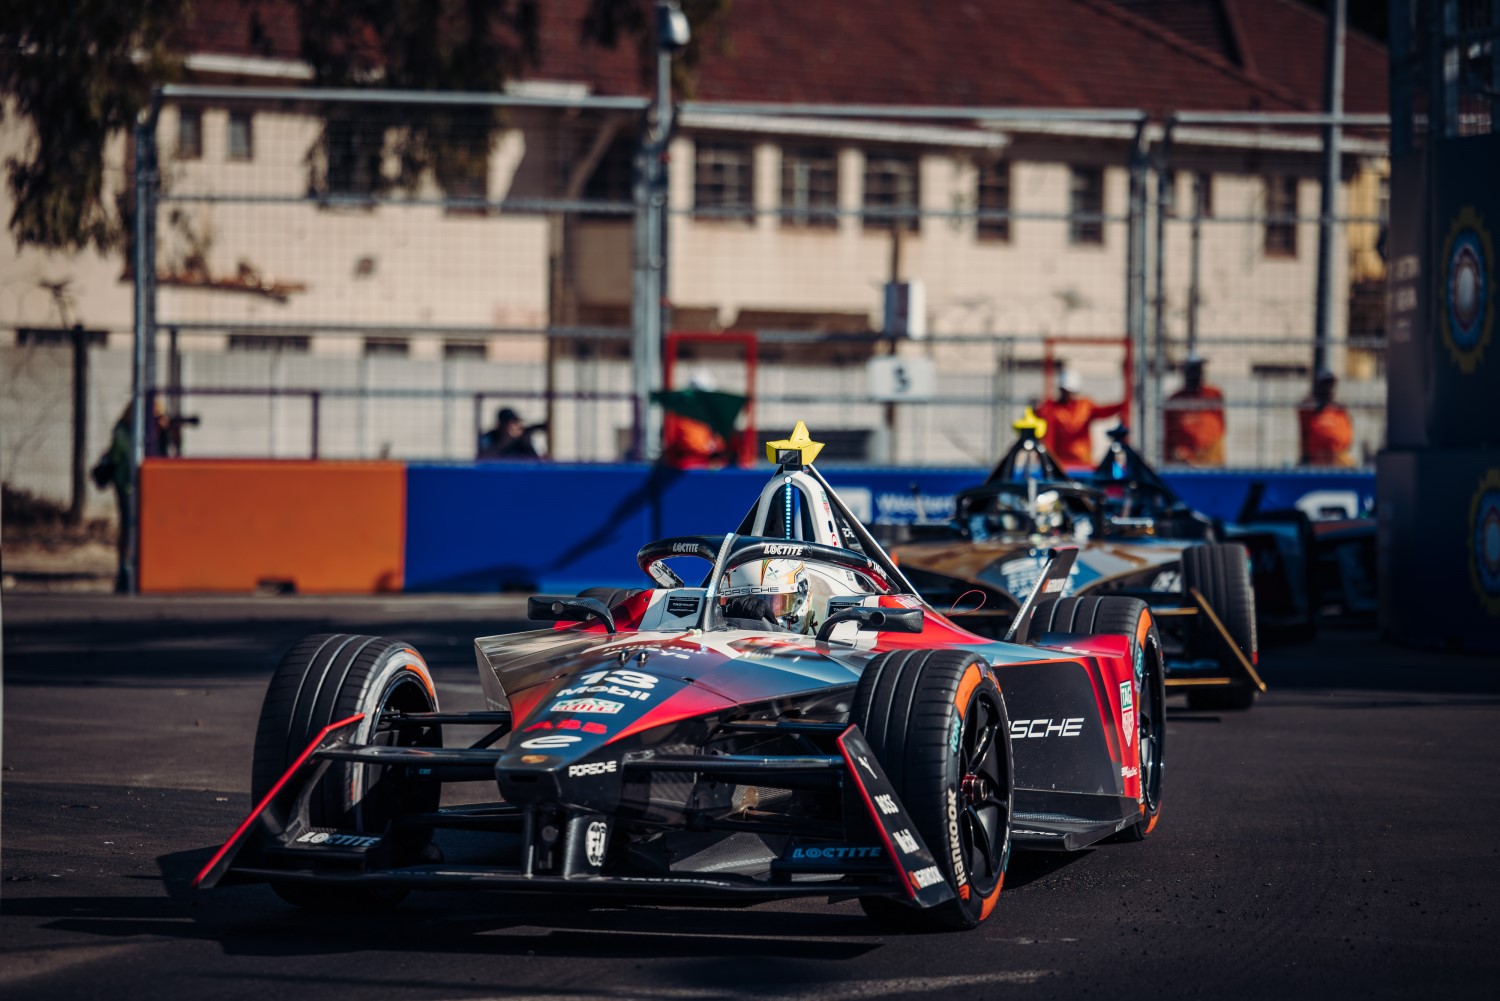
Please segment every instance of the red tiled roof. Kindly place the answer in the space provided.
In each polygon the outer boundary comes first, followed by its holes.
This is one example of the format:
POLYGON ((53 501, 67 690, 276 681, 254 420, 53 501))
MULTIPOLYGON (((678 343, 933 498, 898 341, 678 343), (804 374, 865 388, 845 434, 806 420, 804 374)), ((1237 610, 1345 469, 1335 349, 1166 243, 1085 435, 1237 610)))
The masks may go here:
MULTIPOLYGON (((1292 0, 1221 0, 1231 11, 1245 49, 1253 55, 1256 73, 1266 79, 1274 79, 1289 89, 1309 96, 1318 110, 1323 107, 1327 21, 1321 14, 1292 0)), ((1384 45, 1354 29, 1346 29, 1344 107, 1348 113, 1385 113, 1389 104, 1388 75, 1389 56, 1384 45)))
MULTIPOLYGON (((887 0, 877 5, 823 0, 760 0, 733 5, 727 21, 727 52, 705 51, 697 79, 697 96, 702 100, 1094 108, 1136 107, 1159 113, 1186 107, 1239 110, 1256 107, 1287 110, 1301 106, 1296 95, 1248 76, 1226 61, 1105 0, 1010 0, 1003 4, 955 1, 887 0)), ((603 93, 643 93, 633 51, 606 53, 567 44, 571 9, 581 9, 581 0, 547 3, 546 26, 553 34, 543 40, 539 78, 584 80, 603 93)))
MULTIPOLYGON (((700 100, 878 104, 1096 108, 1139 108, 1159 115, 1174 110, 1316 110, 1322 103, 1323 17, 1289 0, 1011 0, 1001 3, 978 0, 883 0, 879 4, 836 0, 752 0, 731 5, 722 39, 704 38, 695 96, 700 100)), ((582 45, 580 22, 589 0, 547 0, 539 5, 541 61, 529 78, 584 83, 601 94, 646 94, 649 87, 637 47, 628 39, 614 50, 582 45)), ((294 9, 282 0, 200 0, 184 39, 193 51, 298 58, 294 9)), ((1345 96, 1349 110, 1385 109, 1385 53, 1380 46, 1351 31, 1345 96)))
POLYGON ((191 53, 286 59, 299 59, 299 32, 294 8, 283 0, 201 0, 191 6, 189 22, 182 27, 177 43, 191 53))
MULTIPOLYGON (((1327 22, 1325 16, 1298 0, 1112 0, 1118 4, 1256 76, 1294 92, 1315 111, 1323 106, 1327 22)), ((1388 106, 1388 54, 1383 44, 1355 29, 1346 29, 1344 97, 1346 112, 1383 113, 1388 106)))

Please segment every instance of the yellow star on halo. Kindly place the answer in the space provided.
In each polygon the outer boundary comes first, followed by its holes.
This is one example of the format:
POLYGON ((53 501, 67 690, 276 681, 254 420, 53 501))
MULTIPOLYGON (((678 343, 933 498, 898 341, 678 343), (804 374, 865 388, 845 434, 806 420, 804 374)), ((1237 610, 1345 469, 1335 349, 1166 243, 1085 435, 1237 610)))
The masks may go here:
POLYGON ((1035 438, 1042 439, 1045 435, 1047 427, 1047 420, 1037 417, 1031 407, 1026 407, 1022 418, 1012 423, 1013 429, 1018 432, 1023 432, 1027 430, 1033 430, 1035 438))
POLYGON ((797 450, 800 454, 803 466, 811 465, 824 446, 823 443, 812 441, 804 422, 800 420, 796 424, 790 437, 780 441, 767 441, 766 452, 769 462, 778 463, 777 451, 797 450))

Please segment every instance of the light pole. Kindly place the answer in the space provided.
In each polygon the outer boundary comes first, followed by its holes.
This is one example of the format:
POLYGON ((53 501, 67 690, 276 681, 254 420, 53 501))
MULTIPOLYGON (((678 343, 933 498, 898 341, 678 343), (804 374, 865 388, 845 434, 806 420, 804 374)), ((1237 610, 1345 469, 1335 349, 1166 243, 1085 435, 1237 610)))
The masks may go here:
POLYGON ((666 160, 674 123, 671 89, 671 60, 687 43, 691 35, 687 21, 676 0, 661 0, 656 7, 657 88, 647 118, 636 163, 633 304, 633 391, 635 411, 633 453, 635 458, 652 462, 660 455, 661 415, 650 403, 650 394, 661 385, 661 349, 667 309, 666 268, 667 205, 668 199, 666 160))

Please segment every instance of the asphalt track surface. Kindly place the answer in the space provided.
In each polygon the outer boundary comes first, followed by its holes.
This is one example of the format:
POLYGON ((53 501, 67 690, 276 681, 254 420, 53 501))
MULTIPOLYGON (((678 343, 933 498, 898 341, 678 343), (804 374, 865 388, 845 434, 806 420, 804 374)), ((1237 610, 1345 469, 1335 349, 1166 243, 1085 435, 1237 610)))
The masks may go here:
POLYGON ((149 599, 8 593, 4 599, 3 857, 0 861, 0 995, 7 999, 148 998, 676 999, 1059 998, 1494 998, 1500 988, 1500 768, 1500 662, 1387 648, 1369 631, 1327 628, 1314 643, 1269 649, 1261 663, 1273 690, 1248 714, 1190 713, 1171 701, 1163 820, 1149 841, 1066 855, 1016 856, 995 915, 974 933, 879 936, 852 903, 787 902, 736 909, 638 906, 452 893, 415 895, 393 914, 336 919, 299 913, 259 886, 194 893, 186 883, 247 810, 250 745, 266 678, 285 648, 309 631, 372 631, 413 641, 432 662, 445 709, 478 707, 471 637, 519 627, 515 598, 260 599, 149 599))

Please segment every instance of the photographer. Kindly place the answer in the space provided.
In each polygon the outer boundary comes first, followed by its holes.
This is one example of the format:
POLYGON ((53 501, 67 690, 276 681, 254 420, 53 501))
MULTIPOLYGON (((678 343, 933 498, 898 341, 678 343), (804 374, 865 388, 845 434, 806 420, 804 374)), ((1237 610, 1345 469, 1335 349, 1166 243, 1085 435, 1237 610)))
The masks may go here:
POLYGON ((495 427, 483 433, 478 440, 477 459, 537 459, 541 458, 532 437, 535 432, 544 428, 546 424, 526 425, 517 412, 508 406, 498 410, 495 427))
MULTIPOLYGON (((96 487, 101 490, 112 486, 115 492, 119 525, 117 541, 118 563, 115 590, 122 593, 128 590, 127 568, 131 557, 127 549, 126 521, 130 517, 128 503, 131 497, 133 440, 133 404, 127 403, 111 433, 110 443, 90 471, 90 476, 96 487)), ((151 433, 146 436, 145 446, 146 456, 181 456, 181 428, 185 425, 198 425, 199 417, 170 417, 161 399, 157 398, 152 401, 151 433)))

